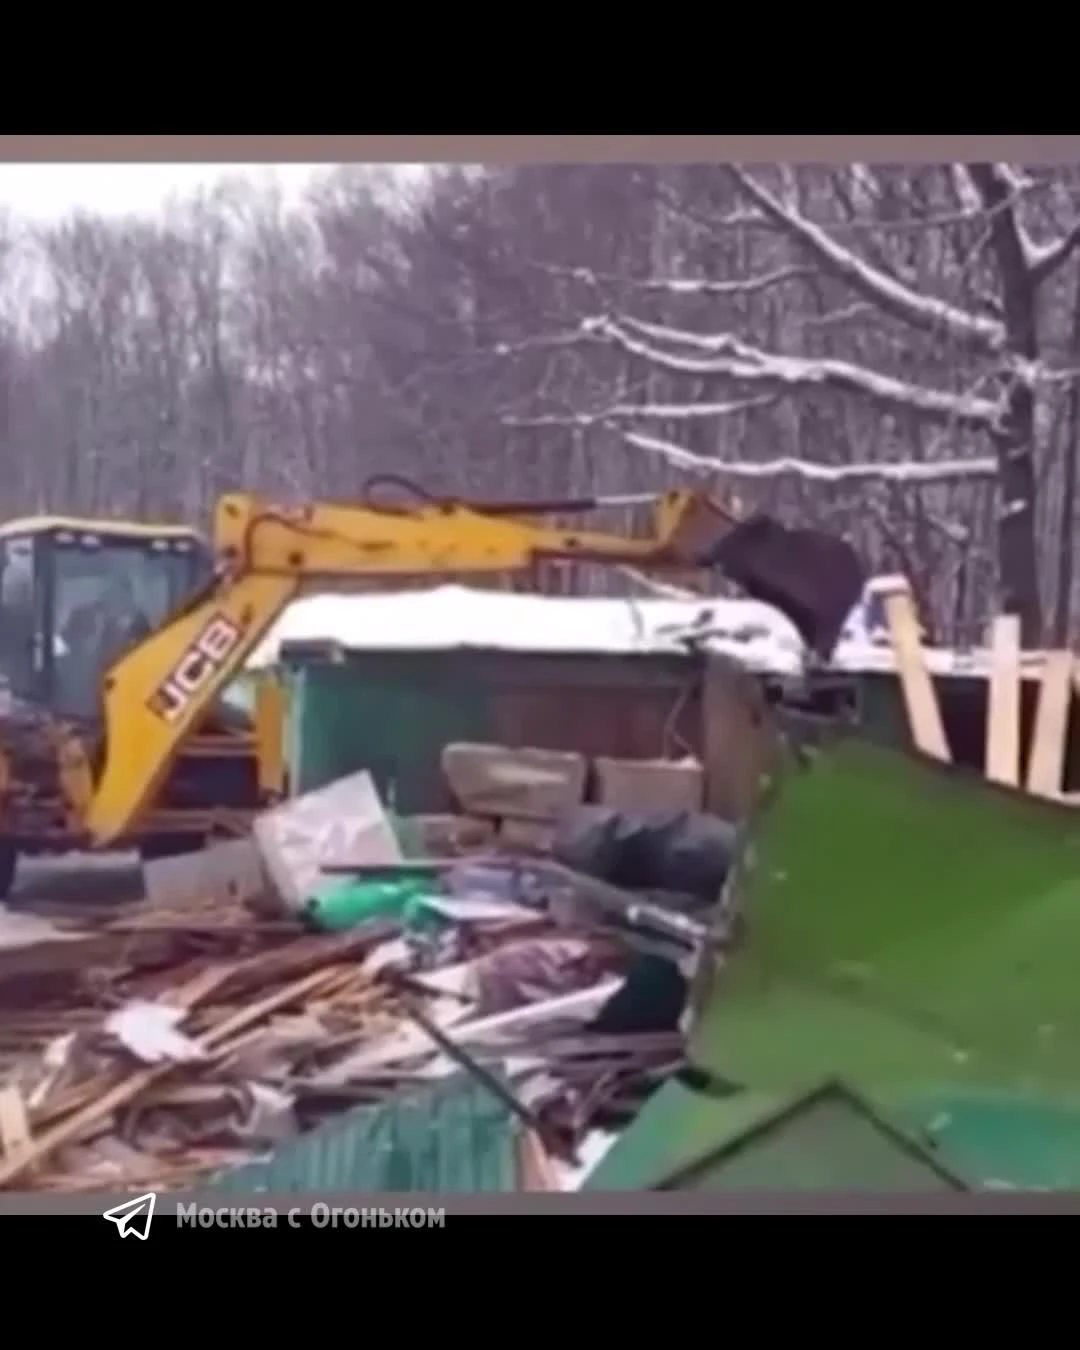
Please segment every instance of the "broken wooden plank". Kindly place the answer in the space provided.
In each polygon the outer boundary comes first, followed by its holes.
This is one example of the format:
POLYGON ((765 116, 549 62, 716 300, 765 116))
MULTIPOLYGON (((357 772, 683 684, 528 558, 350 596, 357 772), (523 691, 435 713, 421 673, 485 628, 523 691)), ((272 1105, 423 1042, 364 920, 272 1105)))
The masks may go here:
POLYGON ((13 1083, 0 1088, 0 1151, 5 1159, 17 1158, 25 1155, 32 1146, 33 1142, 27 1107, 20 1091, 13 1083))
MULTIPOLYGON (((166 1078, 182 1066, 169 1062, 140 1069, 126 1076, 37 1136, 31 1146, 15 1156, 6 1156, 0 1163, 0 1189, 8 1186, 58 1149, 80 1137, 87 1126, 107 1120, 116 1110, 134 1101, 144 1089, 166 1078)), ((332 978, 335 982, 341 979, 341 968, 336 966, 329 972, 324 969, 309 974, 229 1016, 196 1041, 198 1048, 209 1051, 275 1010, 316 992, 332 978)), ((95 1090, 95 1083, 83 1085, 84 1089, 95 1090)))
POLYGON ((918 618, 909 584, 903 576, 879 579, 874 588, 881 597, 908 719, 909 729, 914 746, 923 753, 946 762, 952 760, 936 691, 926 663, 918 618))
POLYGON ((518 1136, 517 1147, 518 1177, 519 1189, 526 1192, 556 1192, 562 1189, 558 1170, 543 1143, 534 1129, 524 1128, 518 1136))
POLYGON ((761 682, 736 661, 722 653, 707 654, 702 696, 703 791, 706 811, 727 821, 740 822, 751 814, 761 799, 763 788, 779 757, 780 741, 775 720, 769 715, 761 682))
POLYGON ((990 781, 1013 787, 1018 786, 1020 778, 1020 759, 1021 635, 1019 615, 1007 614, 996 616, 991 626, 990 667, 987 695, 985 774, 990 781))
POLYGON ((1070 651, 1047 653, 1041 678, 1026 786, 1029 792, 1040 796, 1058 798, 1062 792, 1067 743, 1068 720, 1075 670, 1075 659, 1070 651))
POLYGON ((184 999, 182 1006, 190 1007, 207 1002, 211 993, 221 999, 235 999, 284 980, 294 980, 306 973, 352 956, 361 957, 372 947, 399 932, 395 924, 383 921, 371 921, 343 933, 324 935, 306 935, 285 946, 270 949, 254 956, 213 968, 195 976, 192 984, 179 993, 164 991, 159 995, 161 1000, 177 1006, 177 996, 184 999), (198 991, 197 997, 190 993, 191 988, 198 991))

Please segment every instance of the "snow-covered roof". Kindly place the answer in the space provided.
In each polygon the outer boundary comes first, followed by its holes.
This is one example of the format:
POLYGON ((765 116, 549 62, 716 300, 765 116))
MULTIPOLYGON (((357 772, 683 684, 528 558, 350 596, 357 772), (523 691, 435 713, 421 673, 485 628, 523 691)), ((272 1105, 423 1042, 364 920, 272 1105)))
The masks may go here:
POLYGON ((442 650, 465 648, 557 653, 628 653, 685 651, 680 635, 706 629, 721 646, 731 646, 743 659, 761 668, 796 668, 801 645, 794 628, 773 607, 750 600, 706 600, 701 602, 661 599, 566 598, 493 591, 448 585, 425 590, 306 597, 292 604, 252 658, 252 666, 273 663, 283 644, 329 642, 350 650, 442 650))
MULTIPOLYGON (((782 614, 764 603, 745 599, 674 600, 670 599, 565 598, 492 591, 447 585, 424 590, 306 597, 292 604, 251 658, 251 667, 273 665, 285 643, 334 644, 346 650, 427 650, 478 649, 544 653, 678 653, 687 650, 688 639, 697 638, 702 646, 732 654, 753 670, 792 674, 801 667, 804 649, 796 630, 782 614)), ((861 605, 852 614, 834 656, 834 667, 854 671, 888 671, 894 668, 892 653, 880 636, 866 632, 861 605)), ((927 663, 935 673, 986 674, 988 663, 986 652, 959 653, 928 648, 927 663)))

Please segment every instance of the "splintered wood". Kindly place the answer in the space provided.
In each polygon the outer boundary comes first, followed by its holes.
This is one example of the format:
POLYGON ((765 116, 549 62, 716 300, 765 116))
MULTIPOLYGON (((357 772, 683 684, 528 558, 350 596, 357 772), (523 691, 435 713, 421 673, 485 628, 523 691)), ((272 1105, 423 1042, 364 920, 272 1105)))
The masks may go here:
MULTIPOLYGON (((618 989, 628 952, 602 933, 568 924, 569 936, 558 936, 553 918, 483 892, 433 894, 429 903, 451 927, 440 932, 438 966, 419 962, 416 944, 397 922, 371 921, 342 933, 312 933, 297 920, 260 921, 250 916, 152 913, 105 924, 95 933, 54 934, 45 951, 0 950, 0 1047, 9 1053, 0 1087, 0 1188, 70 1190, 189 1187, 260 1156, 334 1115, 439 1081, 472 1063, 471 1073, 511 1063, 535 1077, 546 1109, 569 1110, 576 1129, 586 1129, 592 1113, 640 1100, 641 1085, 653 1086, 682 1062, 681 1036, 653 1046, 649 1037, 572 1034, 592 1019, 618 989), (85 953, 83 961, 49 961, 74 947, 85 953)), ((535 1148, 520 1168, 524 1185, 557 1185, 535 1148)))
MULTIPOLYGON (((147 869, 147 897, 122 915, 98 910, 92 929, 83 913, 68 924, 27 923, 6 948, 0 942, 0 1188, 70 1190, 187 1187, 256 1158, 357 1104, 373 1105, 468 1069, 480 1078, 487 1063, 527 1074, 540 1110, 568 1114, 578 1132, 600 1111, 626 1111, 681 1062, 682 1045, 636 1046, 630 1032, 613 1048, 587 1036, 568 1051, 543 1048, 546 1036, 587 1025, 618 989, 630 951, 591 924, 513 902, 524 852, 543 852, 557 813, 582 799, 588 770, 583 756, 458 745, 450 756, 455 790, 474 818, 414 820, 415 834, 455 855, 485 845, 484 866, 467 868, 440 890, 446 858, 430 864, 431 893, 420 902, 429 922, 373 920, 339 933, 316 932, 306 904, 332 872, 390 874, 404 866, 398 841, 368 774, 357 774, 263 814, 250 841, 231 842, 147 869), (501 854, 507 877, 491 882, 501 854)), ((556 1186, 537 1136, 520 1167, 530 1186, 556 1186)))
MULTIPOLYGON (((56 1188, 93 1181, 97 1186, 178 1182, 245 1156, 245 1118, 267 1102, 253 1100, 252 1084, 225 1072, 230 1059, 259 1050, 277 1055, 284 1065, 314 1053, 329 1026, 361 1036, 372 1013, 355 996, 370 980, 360 964, 365 953, 395 931, 384 923, 341 934, 311 936, 292 924, 209 925, 199 920, 190 931, 177 919, 149 916, 143 925, 122 923, 81 943, 112 968, 106 997, 89 966, 67 968, 67 1006, 50 1014, 12 1009, 4 1022, 10 1033, 21 1025, 29 1038, 54 1034, 41 1058, 16 1060, 0 1093, 0 1188, 17 1184, 56 1188), (142 1007, 175 1020, 189 1049, 182 1059, 143 1064, 132 1052, 108 1008, 124 1004, 137 1019, 142 1007), (191 1149, 186 1142, 185 1113, 197 1112, 203 1121, 217 1109, 218 1122, 210 1122, 208 1147, 191 1149), (150 1143, 129 1138, 135 1119, 157 1114, 159 1137, 150 1143), (192 934, 211 938, 212 958, 190 959, 192 934), (162 970, 161 940, 172 941, 172 964, 162 970), (184 1086, 183 1077, 197 1068, 200 1082, 184 1086), (306 1034, 295 1025, 308 1015, 306 1034), (138 945, 148 935, 158 946, 138 945), (222 958, 229 944, 236 956, 222 958), (180 1087, 161 1095, 177 1079, 180 1087)), ((0 953, 0 1004, 7 1009, 14 994, 33 1001, 34 989, 18 982, 17 952, 0 953)))

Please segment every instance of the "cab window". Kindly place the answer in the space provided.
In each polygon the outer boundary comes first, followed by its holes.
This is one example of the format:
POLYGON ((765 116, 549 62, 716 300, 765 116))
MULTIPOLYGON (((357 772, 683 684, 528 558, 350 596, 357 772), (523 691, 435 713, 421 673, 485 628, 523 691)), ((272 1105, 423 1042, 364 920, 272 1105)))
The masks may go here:
POLYGON ((114 541, 94 535, 64 534, 57 538, 54 560, 54 681, 57 710, 79 716, 92 716, 99 706, 101 681, 109 666, 127 650, 159 628, 188 591, 192 566, 191 552, 166 541, 114 541))
POLYGON ((33 700, 38 693, 37 679, 40 656, 39 630, 34 579, 34 544, 32 538, 15 538, 0 541, 0 676, 12 694, 22 699, 33 700))

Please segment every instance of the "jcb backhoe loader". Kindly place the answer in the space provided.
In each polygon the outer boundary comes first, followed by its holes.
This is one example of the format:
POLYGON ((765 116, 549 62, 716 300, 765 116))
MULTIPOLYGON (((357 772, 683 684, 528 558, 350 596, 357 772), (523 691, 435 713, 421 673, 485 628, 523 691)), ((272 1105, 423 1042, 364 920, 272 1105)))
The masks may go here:
POLYGON ((275 736, 274 704, 261 722, 230 716, 220 697, 287 605, 305 592, 352 589, 373 577, 504 572, 555 559, 655 567, 718 567, 750 594, 786 612, 814 652, 827 659, 865 579, 849 545, 814 531, 790 531, 765 515, 737 521, 706 495, 677 492, 655 499, 652 532, 642 539, 544 524, 541 519, 596 509, 598 501, 471 503, 433 499, 415 490, 405 505, 316 503, 295 508, 237 493, 216 504, 211 555, 190 529, 55 519, 16 521, 0 529, 0 675, 8 686, 6 710, 0 710, 0 897, 9 890, 19 854, 132 846, 152 855, 186 850, 212 833, 239 833, 281 785, 280 773, 259 750, 275 736))

